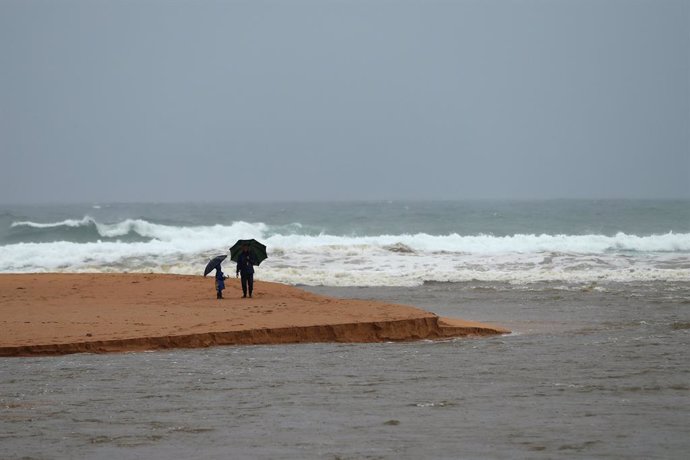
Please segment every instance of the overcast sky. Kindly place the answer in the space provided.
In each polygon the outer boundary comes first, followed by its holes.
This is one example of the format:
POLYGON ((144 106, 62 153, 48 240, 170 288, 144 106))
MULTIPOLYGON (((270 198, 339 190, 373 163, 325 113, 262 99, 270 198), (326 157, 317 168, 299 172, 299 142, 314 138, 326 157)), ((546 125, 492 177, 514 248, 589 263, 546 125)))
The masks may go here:
POLYGON ((139 0, 0 0, 0 202, 194 201, 533 198, 690 198, 690 0, 458 0, 454 1, 332 0, 219 1, 139 0))

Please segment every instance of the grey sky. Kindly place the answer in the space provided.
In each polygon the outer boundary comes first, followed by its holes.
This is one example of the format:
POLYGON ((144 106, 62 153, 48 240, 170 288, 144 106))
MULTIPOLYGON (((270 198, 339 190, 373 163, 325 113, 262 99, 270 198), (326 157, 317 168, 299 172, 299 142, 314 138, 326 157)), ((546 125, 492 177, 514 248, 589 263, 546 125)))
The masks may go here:
POLYGON ((0 202, 401 199, 542 198, 690 198, 690 1, 682 0, 338 1, 0 0, 0 202))

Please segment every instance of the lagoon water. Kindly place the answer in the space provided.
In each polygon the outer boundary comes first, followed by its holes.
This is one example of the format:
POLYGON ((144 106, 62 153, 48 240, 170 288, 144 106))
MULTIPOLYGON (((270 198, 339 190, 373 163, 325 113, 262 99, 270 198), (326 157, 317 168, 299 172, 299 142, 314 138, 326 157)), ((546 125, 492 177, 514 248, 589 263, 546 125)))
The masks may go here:
POLYGON ((509 336, 439 342, 228 347, 143 353, 4 359, 0 361, 0 458, 18 458, 685 458, 690 447, 690 223, 688 202, 551 202, 483 203, 403 203, 259 205, 87 205, 67 207, 7 207, 1 217, 0 271, 167 271, 191 274, 202 260, 245 232, 268 242, 270 259, 257 270, 258 279, 285 281, 330 296, 385 300, 418 306, 440 314, 499 324, 515 331, 509 336))

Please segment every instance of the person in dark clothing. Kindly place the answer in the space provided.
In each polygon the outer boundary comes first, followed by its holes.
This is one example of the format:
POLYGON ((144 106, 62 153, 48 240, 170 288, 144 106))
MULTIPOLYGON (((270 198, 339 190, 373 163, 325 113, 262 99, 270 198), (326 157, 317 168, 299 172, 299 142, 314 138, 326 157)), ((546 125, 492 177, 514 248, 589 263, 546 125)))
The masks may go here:
POLYGON ((216 267, 215 281, 217 293, 217 299, 223 299, 222 292, 225 288, 225 285, 224 280, 228 277, 223 274, 223 273, 219 264, 217 268, 216 267))
POLYGON ((248 246, 245 246, 239 256, 237 260, 236 276, 241 274, 241 282, 243 294, 243 297, 247 297, 247 292, 250 298, 252 297, 253 287, 254 261, 248 246))

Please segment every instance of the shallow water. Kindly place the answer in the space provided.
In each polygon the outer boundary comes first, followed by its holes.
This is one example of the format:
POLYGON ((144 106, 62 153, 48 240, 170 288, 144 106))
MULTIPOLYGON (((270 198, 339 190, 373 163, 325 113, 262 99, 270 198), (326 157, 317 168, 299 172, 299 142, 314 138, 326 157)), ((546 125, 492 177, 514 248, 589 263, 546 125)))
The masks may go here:
POLYGON ((517 287, 504 284, 478 283, 431 283, 414 288, 309 288, 317 292, 346 297, 383 299, 421 306, 441 314, 494 322, 517 331, 509 336, 439 342, 224 347, 162 352, 5 359, 0 361, 0 442, 3 458, 484 458, 685 458, 690 445, 687 426, 690 421, 690 283, 652 283, 595 286, 547 284, 517 287))

